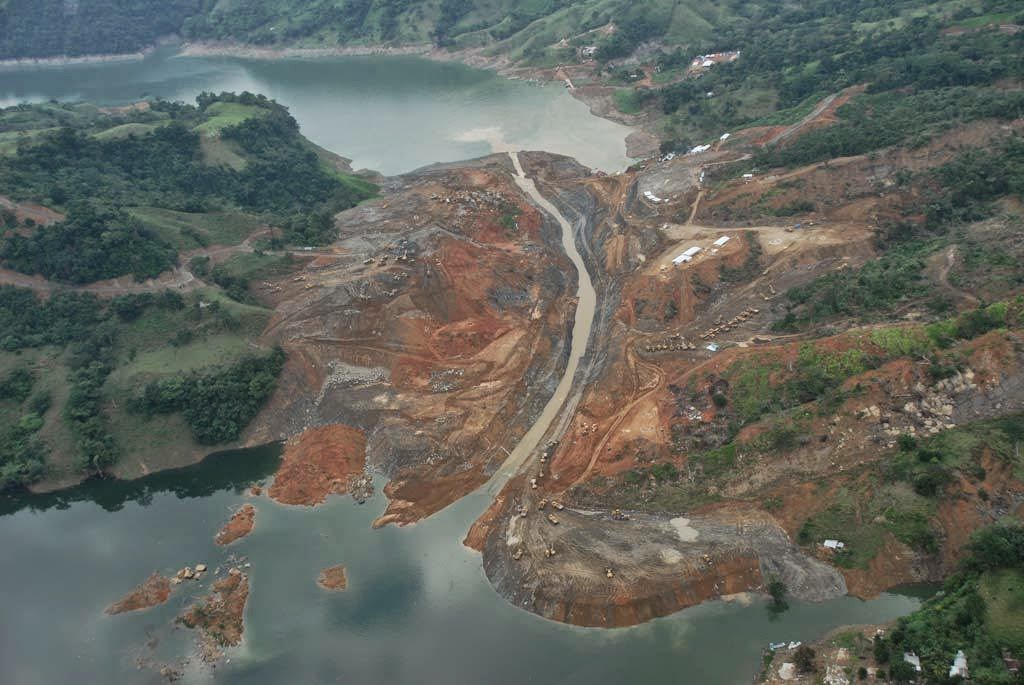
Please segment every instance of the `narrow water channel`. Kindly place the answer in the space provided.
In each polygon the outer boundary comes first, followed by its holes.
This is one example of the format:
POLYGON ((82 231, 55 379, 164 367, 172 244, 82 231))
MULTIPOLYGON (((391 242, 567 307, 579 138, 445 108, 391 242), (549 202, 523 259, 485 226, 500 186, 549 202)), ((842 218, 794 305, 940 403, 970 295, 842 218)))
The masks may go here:
POLYGON ((512 451, 500 469, 492 476, 485 489, 490 493, 496 493, 519 469, 531 455, 554 421, 561 415, 571 413, 574 407, 565 405, 572 394, 573 385, 579 365, 587 350, 596 308, 596 293, 589 273, 576 244, 576 237, 572 225, 553 204, 539 192, 534 181, 526 175, 517 152, 509 151, 515 170, 514 180, 523 192, 540 208, 557 221, 561 230, 561 241, 563 249, 577 271, 576 305, 567 364, 559 383, 538 418, 512 451))

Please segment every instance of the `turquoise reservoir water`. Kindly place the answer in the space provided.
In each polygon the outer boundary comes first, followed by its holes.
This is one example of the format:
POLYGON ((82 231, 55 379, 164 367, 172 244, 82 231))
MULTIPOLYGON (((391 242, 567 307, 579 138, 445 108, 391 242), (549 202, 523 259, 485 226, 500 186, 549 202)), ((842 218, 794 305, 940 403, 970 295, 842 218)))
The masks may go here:
POLYGON ((81 100, 102 104, 123 104, 154 96, 191 102, 200 91, 248 91, 262 93, 288 106, 309 139, 352 160, 355 168, 371 168, 390 175, 433 163, 473 158, 504 148, 543 150, 569 155, 592 167, 614 172, 627 166, 624 140, 630 129, 591 115, 586 106, 555 84, 542 85, 505 79, 490 72, 410 57, 360 57, 271 61, 176 56, 173 50, 163 49, 141 61, 20 69, 0 69, 0 105, 7 106, 24 101, 81 100))
POLYGON ((278 447, 216 455, 197 466, 128 483, 95 482, 55 497, 5 498, 0 513, 0 602, 0 682, 18 684, 87 682, 130 683, 159 682, 152 670, 137 670, 139 660, 179 665, 192 651, 194 634, 173 626, 173 618, 206 590, 206 581, 178 586, 167 605, 140 612, 106 617, 104 609, 156 570, 169 574, 188 564, 220 565, 231 552, 249 557, 251 586, 243 645, 228 652, 229 662, 212 671, 193 658, 185 667, 186 681, 257 684, 302 683, 568 683, 728 684, 749 682, 768 641, 808 640, 837 625, 888 620, 915 609, 919 600, 889 593, 869 602, 846 598, 818 605, 796 603, 780 617, 770 615, 763 600, 712 602, 641 626, 615 630, 585 629, 549 622, 514 607, 494 593, 483 573, 478 555, 460 545, 468 523, 486 507, 488 496, 479 492, 413 527, 372 530, 369 523, 385 509, 382 496, 360 506, 348 498, 333 498, 320 508, 290 507, 245 495, 245 484, 265 480, 276 466, 278 447), (212 537, 237 506, 249 500, 258 508, 255 532, 227 549, 214 546, 212 537), (346 593, 327 593, 314 582, 321 568, 345 563, 350 581, 346 593))

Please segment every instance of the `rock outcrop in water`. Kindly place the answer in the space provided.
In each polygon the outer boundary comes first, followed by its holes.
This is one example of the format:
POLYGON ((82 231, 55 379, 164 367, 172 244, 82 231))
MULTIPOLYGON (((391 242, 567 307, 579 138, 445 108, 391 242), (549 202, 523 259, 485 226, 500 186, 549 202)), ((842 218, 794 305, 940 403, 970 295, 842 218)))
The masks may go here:
POLYGON ((222 546, 230 544, 248 535, 254 528, 255 522, 256 508, 251 504, 247 503, 238 509, 220 531, 216 534, 214 539, 217 544, 222 546))
POLYGON ((325 589, 335 591, 343 591, 347 589, 347 575, 345 565, 336 565, 322 570, 318 578, 318 585, 325 589))
POLYGON ((167 601, 171 593, 171 584, 170 579, 158 573, 154 572, 149 578, 123 598, 108 607, 104 613, 112 615, 145 609, 162 604, 167 601))
POLYGON ((223 648, 238 645, 241 641, 244 630, 243 615, 249 592, 248 577, 237 568, 232 568, 227 575, 214 583, 212 593, 187 609, 177 620, 186 627, 198 630, 200 648, 203 659, 210 662, 220 659, 223 655, 223 648))

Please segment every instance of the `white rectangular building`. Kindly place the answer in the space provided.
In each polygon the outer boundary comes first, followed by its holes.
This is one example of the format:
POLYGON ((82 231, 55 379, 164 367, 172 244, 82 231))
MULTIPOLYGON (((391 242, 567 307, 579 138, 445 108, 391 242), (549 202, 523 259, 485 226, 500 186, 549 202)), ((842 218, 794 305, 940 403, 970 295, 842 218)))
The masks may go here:
POLYGON ((703 249, 698 246, 694 246, 687 249, 673 260, 673 264, 679 264, 692 261, 693 257, 703 249))

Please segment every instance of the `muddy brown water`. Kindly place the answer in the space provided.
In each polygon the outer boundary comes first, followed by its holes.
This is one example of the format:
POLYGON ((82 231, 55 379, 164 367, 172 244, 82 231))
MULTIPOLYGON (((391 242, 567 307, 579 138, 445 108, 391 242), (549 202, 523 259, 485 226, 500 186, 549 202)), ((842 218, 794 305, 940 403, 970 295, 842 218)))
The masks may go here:
MULTIPOLYGON (((556 221, 561 229, 561 241, 563 249, 575 268, 577 275, 577 302, 570 342, 569 354, 566 367, 556 389, 531 427, 520 440, 502 466, 487 483, 486 491, 494 495, 519 470, 535 450, 556 419, 561 417, 563 423, 572 415, 572 411, 579 399, 581 389, 574 384, 581 361, 585 354, 591 333, 597 300, 596 292, 585 263, 576 246, 576 232, 573 226, 555 206, 539 192, 534 181, 525 172, 516 151, 509 151, 515 171, 513 178, 522 191, 539 207, 556 221)), ((564 426, 560 426, 553 432, 560 435, 564 426)))
MULTIPOLYGON (((279 445, 214 455, 198 465, 129 482, 97 481, 52 496, 0 496, 0 682, 21 685, 83 682, 158 683, 163 664, 183 671, 183 682, 255 683, 487 683, 517 685, 534 682, 590 685, 623 682, 717 684, 748 683, 769 641, 808 640, 841 624, 883 622, 914 610, 920 599, 889 593, 867 603, 850 597, 819 604, 793 602, 789 612, 773 616, 758 597, 712 602, 640 626, 614 630, 586 629, 550 622, 512 606, 494 592, 483 572, 479 555, 460 544, 469 525, 488 505, 493 491, 519 467, 560 413, 574 401, 573 379, 585 349, 594 310, 594 289, 574 243, 573 228, 535 188, 512 155, 522 189, 561 224, 563 245, 578 271, 580 300, 566 372, 540 418, 490 484, 423 522, 404 528, 370 529, 386 505, 379 495, 363 506, 335 496, 318 508, 284 506, 245 494, 249 484, 268 481, 280 462, 279 445), (174 626, 174 618, 207 589, 214 576, 177 587, 167 604, 145 611, 108 617, 103 610, 156 571, 169 574, 186 565, 226 566, 230 554, 239 556, 252 580, 242 645, 227 651, 228 661, 214 670, 195 659, 193 632, 174 626), (255 532, 225 549, 214 544, 214 534, 245 501, 257 506, 255 532), (344 563, 350 580, 346 592, 329 593, 316 585, 321 569, 344 563)), ((69 85, 79 71, 38 74, 37 92, 89 93, 89 80, 76 90, 69 85)), ((11 93, 9 74, 0 74, 1 93, 11 93)), ((413 155, 390 163, 414 166, 413 155)), ((500 146, 516 144, 502 133, 500 146)), ((141 90, 139 76, 130 87, 141 90)))

